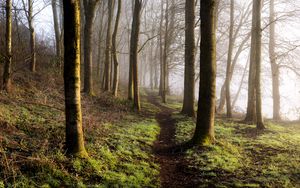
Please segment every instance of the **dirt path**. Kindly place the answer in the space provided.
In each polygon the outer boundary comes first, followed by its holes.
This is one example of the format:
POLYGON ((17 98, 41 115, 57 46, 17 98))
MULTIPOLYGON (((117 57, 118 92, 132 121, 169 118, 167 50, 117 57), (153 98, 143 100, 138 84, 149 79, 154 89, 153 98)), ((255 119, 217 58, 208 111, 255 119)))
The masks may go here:
POLYGON ((195 187, 195 183, 193 183, 193 174, 186 171, 188 163, 184 158, 183 154, 179 153, 175 153, 171 148, 174 148, 175 144, 174 140, 175 138, 175 121, 171 116, 174 111, 173 109, 163 106, 157 101, 156 97, 152 96, 149 93, 148 97, 148 101, 156 106, 160 108, 160 112, 156 115, 156 119, 160 126, 161 130, 156 142, 154 144, 154 149, 156 161, 160 164, 161 169, 160 174, 161 187, 165 188, 166 187, 174 188, 179 187, 195 187))

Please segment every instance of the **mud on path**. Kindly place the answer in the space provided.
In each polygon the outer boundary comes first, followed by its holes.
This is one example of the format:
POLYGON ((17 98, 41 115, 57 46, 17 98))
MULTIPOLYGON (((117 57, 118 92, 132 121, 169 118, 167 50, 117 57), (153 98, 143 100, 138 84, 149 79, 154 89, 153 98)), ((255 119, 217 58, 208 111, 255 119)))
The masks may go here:
POLYGON ((172 117, 173 109, 167 107, 162 105, 158 102, 156 97, 148 93, 148 101, 154 105, 160 108, 160 112, 156 116, 156 120, 159 124, 161 129, 158 138, 154 144, 153 149, 155 155, 155 159, 158 164, 160 164, 160 175, 161 187, 165 188, 170 187, 168 188, 185 187, 194 187, 200 184, 194 182, 195 178, 195 174, 194 174, 188 170, 188 163, 185 159, 183 154, 179 152, 175 152, 172 148, 176 148, 175 139, 176 129, 175 125, 176 121, 172 117))

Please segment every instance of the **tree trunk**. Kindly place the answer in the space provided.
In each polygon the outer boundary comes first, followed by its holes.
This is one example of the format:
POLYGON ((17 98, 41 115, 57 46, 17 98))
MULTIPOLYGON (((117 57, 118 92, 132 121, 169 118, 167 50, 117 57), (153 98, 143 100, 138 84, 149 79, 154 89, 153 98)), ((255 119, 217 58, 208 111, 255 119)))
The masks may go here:
MULTIPOLYGON (((155 62, 155 58, 153 52, 154 48, 154 44, 153 40, 151 41, 150 50, 149 64, 150 68, 149 66, 150 72, 149 78, 150 84, 150 89, 153 90, 154 88, 154 76, 155 62)), ((152 37, 154 33, 155 32, 152 32, 152 37)), ((154 31, 154 28, 151 29, 154 31)))
POLYGON ((156 54, 155 57, 153 65, 154 67, 154 89, 158 89, 159 85, 159 77, 158 73, 159 75, 159 70, 158 70, 160 66, 159 65, 158 63, 161 61, 157 61, 157 57, 159 56, 159 48, 157 48, 155 54, 156 54))
POLYGON ((232 74, 231 72, 231 68, 232 54, 234 42, 233 36, 234 18, 234 0, 231 0, 230 5, 230 22, 229 37, 229 41, 228 54, 227 61, 226 80, 225 85, 226 85, 225 89, 226 93, 226 112, 227 118, 231 118, 232 116, 231 102, 230 89, 230 75, 232 74))
POLYGON ((158 43, 159 47, 159 53, 160 57, 159 64, 160 69, 159 90, 159 96, 163 96, 162 92, 163 88, 163 81, 164 77, 163 72, 163 58, 164 54, 163 41, 163 26, 164 10, 164 1, 161 1, 161 15, 160 19, 159 34, 159 39, 158 43))
POLYGON ((84 32, 84 87, 83 91, 87 94, 90 95, 94 95, 93 88, 93 82, 92 63, 92 34, 93 34, 92 30, 96 7, 99 0, 92 0, 88 1, 85 1, 84 4, 85 19, 84 32))
POLYGON ((168 61, 167 63, 168 57, 168 47, 169 43, 168 39, 169 29, 169 0, 166 0, 165 20, 165 25, 164 42, 162 61, 162 91, 161 89, 162 102, 165 103, 167 102, 166 96, 167 94, 167 77, 168 61))
POLYGON ((199 145, 209 144, 214 142, 214 131, 215 109, 216 78, 216 50, 215 27, 215 0, 201 0, 200 10, 201 28, 201 33, 200 54, 200 79, 199 94, 198 107, 196 129, 191 142, 195 145, 201 144, 199 145))
MULTIPOLYGON (((103 23, 105 11, 105 8, 104 3, 102 3, 100 16, 101 16, 100 21, 100 27, 98 35, 98 46, 97 63, 97 75, 98 79, 103 73, 102 60, 102 48, 103 32, 103 23)), ((100 84, 102 80, 100 77, 100 84)))
POLYGON ((30 35, 30 51, 31 55, 30 64, 30 69, 32 72, 36 72, 36 54, 35 47, 36 49, 35 42, 35 30, 33 26, 33 4, 32 0, 28 0, 28 19, 30 35))
POLYGON ((255 55, 256 69, 255 88, 256 93, 256 116, 257 120, 256 125, 257 129, 264 129, 265 127, 263 121, 262 113, 261 94, 261 84, 260 86, 261 78, 261 40, 262 36, 261 23, 261 8, 262 4, 261 0, 254 0, 253 7, 254 11, 257 15, 255 21, 254 19, 255 25, 254 31, 256 34, 256 41, 257 39, 256 46, 256 51, 255 55))
POLYGON ((258 14, 255 8, 256 8, 254 4, 258 4, 255 2, 258 0, 253 0, 253 6, 252 21, 251 40, 250 59, 250 64, 248 82, 248 94, 247 111, 245 119, 246 122, 254 123, 256 120, 256 95, 255 89, 256 71, 256 61, 255 63, 256 57, 257 37, 257 32, 255 32, 256 24, 255 20, 257 19, 257 14, 258 14))
POLYGON ((134 110, 139 111, 140 111, 140 106, 139 91, 139 87, 138 82, 139 84, 138 75, 138 44, 139 40, 140 22, 140 15, 142 4, 142 0, 135 0, 134 7, 133 18, 132 23, 132 27, 130 43, 130 60, 132 67, 133 81, 134 101, 133 106, 134 110))
POLYGON ((279 68, 277 63, 276 62, 276 57, 275 48, 276 44, 275 39, 275 19, 274 4, 274 0, 270 0, 270 9, 269 24, 270 22, 269 31, 269 36, 270 34, 269 43, 269 56, 271 65, 272 75, 272 85, 273 105, 273 119, 277 121, 280 120, 281 120, 280 113, 280 104, 279 77, 279 68))
POLYGON ((113 11, 113 1, 108 1, 108 9, 107 26, 106 42, 105 55, 105 64, 104 62, 105 68, 105 85, 104 90, 106 91, 110 91, 111 89, 110 85, 111 81, 111 45, 112 40, 111 39, 112 36, 111 35, 112 15, 113 11))
POLYGON ((62 63, 61 60, 61 42, 60 38, 61 34, 60 36, 59 24, 57 8, 57 0, 52 0, 52 6, 53 16, 54 28, 55 34, 56 50, 56 61, 58 62, 56 62, 59 69, 59 72, 61 72, 62 63))
POLYGON ((83 157, 87 157, 87 153, 84 146, 84 142, 82 126, 81 102, 80 95, 80 10, 80 6, 79 1, 69 0, 63 0, 64 20, 64 41, 65 47, 64 54, 65 58, 64 75, 65 99, 66 130, 66 147, 67 153, 74 156, 83 157))
POLYGON ((186 27, 185 36, 185 62, 184 83, 184 95, 182 111, 181 112, 191 117, 195 116, 194 104, 195 92, 194 82, 195 84, 195 36, 194 32, 195 22, 195 0, 186 0, 185 15, 185 29, 186 27))
POLYGON ((112 53, 114 64, 114 71, 113 88, 113 95, 116 96, 117 96, 118 92, 119 78, 119 64, 117 56, 117 54, 116 39, 119 25, 119 21, 121 13, 122 5, 122 1, 120 0, 118 0, 118 8, 117 13, 114 30, 112 38, 112 53))
POLYGON ((6 53, 4 69, 3 78, 3 89, 10 94, 12 85, 11 75, 12 57, 12 0, 6 0, 6 53))

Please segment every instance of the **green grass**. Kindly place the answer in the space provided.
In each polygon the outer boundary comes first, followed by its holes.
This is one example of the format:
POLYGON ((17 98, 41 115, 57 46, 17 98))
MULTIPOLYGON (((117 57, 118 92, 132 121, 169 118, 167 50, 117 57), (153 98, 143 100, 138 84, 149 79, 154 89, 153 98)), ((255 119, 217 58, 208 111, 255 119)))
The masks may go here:
POLYGON ((88 119, 91 123, 84 125, 85 133, 86 148, 89 154, 89 159, 70 159, 66 157, 63 149, 64 143, 64 115, 62 111, 38 104, 16 103, 9 100, 5 103, 0 103, 0 120, 1 124, 0 131, 0 188, 5 186, 8 187, 146 187, 157 187, 159 184, 159 167, 154 161, 154 157, 152 154, 152 145, 159 131, 159 126, 153 118, 158 109, 153 107, 151 104, 143 103, 144 110, 147 115, 133 113, 127 110, 131 104, 123 100, 119 99, 114 101, 111 99, 106 101, 106 108, 93 108, 88 119), (98 121, 99 114, 109 114, 114 117, 119 117, 119 113, 123 116, 117 121, 109 120, 98 121), (116 113, 114 108, 122 109, 116 113))
MULTIPOLYGON (((214 145, 202 148, 197 148, 189 149, 186 153, 186 158, 189 162, 189 169, 194 173, 198 173, 200 181, 204 182, 203 187, 211 185, 219 187, 225 186, 226 187, 300 187, 300 125, 280 125, 269 122, 265 131, 261 132, 257 132, 254 125, 247 125, 221 120, 217 120, 215 126, 216 142, 214 145)), ((177 144, 190 139, 194 131, 195 123, 190 119, 178 114, 172 116, 177 120, 176 137, 177 144)))

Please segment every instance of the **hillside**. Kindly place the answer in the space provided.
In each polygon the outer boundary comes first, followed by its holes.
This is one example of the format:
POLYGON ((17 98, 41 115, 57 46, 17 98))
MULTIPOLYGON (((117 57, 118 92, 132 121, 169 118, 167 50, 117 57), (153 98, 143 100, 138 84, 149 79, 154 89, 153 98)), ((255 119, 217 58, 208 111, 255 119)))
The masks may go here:
POLYGON ((171 100, 168 105, 161 104, 153 92, 148 91, 143 92, 142 112, 137 114, 131 110, 131 103, 124 99, 120 98, 115 99, 104 93, 100 93, 93 97, 82 96, 85 143, 89 154, 89 159, 67 158, 64 153, 64 103, 61 77, 49 74, 27 74, 23 72, 15 76, 16 86, 13 95, 0 94, 0 187, 55 187, 157 187, 161 186, 182 187, 300 187, 300 123, 277 124, 272 122, 267 122, 267 129, 262 132, 257 132, 254 125, 241 124, 238 120, 216 119, 216 141, 214 145, 201 148, 197 147, 187 150, 172 150, 173 146, 189 140, 193 132, 194 126, 194 120, 178 114, 182 104, 171 100))

